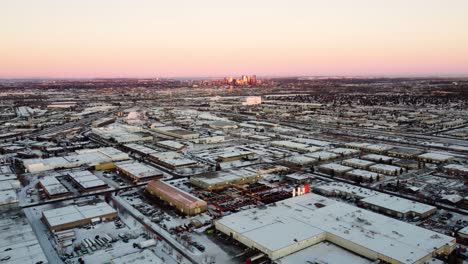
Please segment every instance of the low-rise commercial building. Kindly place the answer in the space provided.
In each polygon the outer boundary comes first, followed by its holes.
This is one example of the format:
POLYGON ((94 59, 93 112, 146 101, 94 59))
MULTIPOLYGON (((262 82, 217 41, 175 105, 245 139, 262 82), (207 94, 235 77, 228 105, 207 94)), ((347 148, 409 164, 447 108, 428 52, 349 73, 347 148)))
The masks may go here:
POLYGON ((42 212, 42 218, 44 222, 47 226, 51 232, 59 231, 73 228, 93 223, 97 221, 106 221, 115 219, 117 216, 117 211, 108 204, 104 202, 102 202, 92 205, 86 205, 82 206, 72 205, 64 207, 48 210, 42 212))
POLYGON ((337 163, 327 163, 329 164, 325 164, 318 166, 319 171, 323 172, 327 174, 334 175, 343 175, 347 172, 353 170, 353 168, 348 166, 341 165, 337 163))
POLYGON ((52 176, 47 176, 45 177, 39 181, 39 185, 49 199, 64 197, 71 195, 70 191, 59 181, 58 181, 56 177, 52 176))
POLYGON ((185 139, 194 139, 199 137, 199 133, 198 133, 180 128, 176 127, 168 126, 157 126, 155 125, 151 127, 152 130, 158 133, 176 138, 185 139))
POLYGON ((145 182, 149 181, 163 178, 163 173, 157 169, 149 165, 142 163, 136 162, 131 163, 116 163, 115 165, 118 172, 123 174, 130 178, 135 183, 141 182, 145 182))
POLYGON ((352 252, 372 260, 380 260, 390 263, 407 263, 422 264, 437 254, 447 256, 454 250, 456 246, 454 238, 363 209, 348 204, 335 201, 319 195, 311 193, 288 199, 262 210, 256 208, 243 211, 226 216, 215 222, 215 228, 250 248, 254 248, 264 253, 273 261, 324 241, 328 241, 352 252), (274 240, 270 234, 274 234, 274 240))
POLYGON ((436 207, 429 205, 394 196, 383 193, 379 193, 376 195, 370 196, 360 201, 364 206, 376 211, 389 215, 400 218, 415 218, 413 217, 426 218, 433 214, 437 211, 436 207))
POLYGON ((375 172, 387 175, 397 176, 401 174, 403 171, 404 170, 400 167, 391 165, 383 164, 376 164, 369 167, 369 170, 375 172))
POLYGON ((176 207, 181 213, 188 215, 195 215, 203 212, 207 210, 207 203, 200 199, 163 181, 152 181, 147 185, 146 190, 149 193, 167 202, 172 206, 176 207))
POLYGON ((348 166, 359 169, 366 169, 375 164, 375 163, 371 161, 354 158, 350 159, 348 159, 343 161, 342 164, 348 166))
POLYGON ((85 170, 86 171, 81 171, 69 172, 68 175, 71 180, 80 191, 81 192, 88 192, 106 189, 108 188, 108 186, 105 182, 89 171, 85 170))
POLYGON ((448 162, 454 159, 454 156, 446 154, 438 153, 434 152, 430 152, 418 156, 418 159, 424 162, 431 163, 436 163, 436 164, 448 162))

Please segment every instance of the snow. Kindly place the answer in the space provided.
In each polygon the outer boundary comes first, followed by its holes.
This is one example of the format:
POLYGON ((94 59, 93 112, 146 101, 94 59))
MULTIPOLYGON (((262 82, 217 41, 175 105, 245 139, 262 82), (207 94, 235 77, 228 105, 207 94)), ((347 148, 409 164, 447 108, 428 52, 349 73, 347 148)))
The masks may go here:
POLYGON ((374 262, 367 259, 359 256, 353 253, 331 243, 323 242, 307 248, 285 257, 277 260, 276 263, 281 264, 319 263, 334 264, 371 264, 374 262))
POLYGON ((249 241, 258 249, 268 253, 265 249, 274 249, 280 246, 285 247, 297 248, 304 247, 306 243, 299 243, 308 236, 311 240, 309 246, 326 240, 339 238, 351 244, 356 244, 382 255, 390 257, 404 263, 412 263, 426 256, 431 255, 435 248, 443 247, 447 244, 453 246, 455 239, 451 237, 428 230, 350 205, 331 200, 319 195, 310 193, 305 195, 288 199, 262 210, 256 208, 229 215, 215 222, 217 229, 223 232, 233 232, 235 237, 249 241), (275 239, 271 239, 271 233, 275 234, 275 239), (320 235, 324 237, 320 239, 316 237, 320 235), (317 202, 322 205, 317 207, 317 202))

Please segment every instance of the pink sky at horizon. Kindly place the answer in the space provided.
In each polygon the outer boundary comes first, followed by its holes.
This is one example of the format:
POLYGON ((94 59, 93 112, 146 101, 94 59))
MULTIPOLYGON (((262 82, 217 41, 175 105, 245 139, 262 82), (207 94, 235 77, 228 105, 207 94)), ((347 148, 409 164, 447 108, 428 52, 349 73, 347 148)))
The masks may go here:
POLYGON ((174 0, 170 1, 150 0, 39 0, 3 0, 0 4, 0 78, 52 77, 57 78, 128 77, 167 77, 234 76, 249 74, 276 76, 354 75, 367 76, 468 76, 468 0, 302 0, 227 0, 223 1, 207 0, 174 0))

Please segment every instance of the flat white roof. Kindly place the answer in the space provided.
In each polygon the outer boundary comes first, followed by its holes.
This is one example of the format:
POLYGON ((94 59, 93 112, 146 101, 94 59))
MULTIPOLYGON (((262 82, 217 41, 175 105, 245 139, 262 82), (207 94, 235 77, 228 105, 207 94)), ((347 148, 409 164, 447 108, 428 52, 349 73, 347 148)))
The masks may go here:
POLYGON ((256 247, 274 251, 288 247, 300 246, 301 241, 320 235, 325 236, 325 240, 335 237, 366 248, 370 250, 405 263, 412 263, 433 253, 434 249, 454 244, 455 238, 422 228, 388 217, 344 203, 338 202, 319 195, 311 193, 284 200, 262 210, 256 208, 243 211, 226 216, 215 222, 217 229, 221 231, 232 232, 246 240, 252 242, 256 247))
POLYGON ((414 212, 419 214, 423 214, 435 209, 436 207, 421 203, 406 199, 395 196, 390 195, 383 193, 379 193, 368 197, 362 200, 363 202, 384 208, 386 208, 397 212, 404 213, 414 212))
POLYGON ((331 149, 327 151, 337 154, 349 155, 354 154, 360 153, 360 150, 353 149, 347 148, 334 148, 336 149, 331 149))
POLYGON ((339 182, 329 182, 325 183, 322 183, 318 185, 313 185, 313 188, 326 193, 330 193, 334 192, 348 194, 356 197, 360 199, 376 195, 378 194, 378 192, 350 184, 339 182))
POLYGON ((47 176, 40 180, 40 182, 44 189, 51 195, 55 195, 64 193, 68 193, 68 189, 66 189, 60 181, 58 181, 56 177, 52 176, 47 176))
POLYGON ((53 209, 46 211, 42 211, 43 215, 47 220, 52 227, 86 219, 94 218, 102 216, 108 214, 117 212, 110 205, 104 202, 101 202, 94 205, 86 205, 82 206, 72 205, 64 207, 53 209))
POLYGON ((121 169, 129 173, 135 177, 140 178, 144 178, 149 177, 158 176, 162 175, 162 172, 151 166, 145 164, 143 163, 135 162, 133 163, 118 163, 117 162, 116 167, 121 169))
POLYGON ((362 159, 370 160, 374 161, 378 161, 383 160, 381 161, 386 162, 394 159, 391 157, 386 156, 382 155, 373 154, 369 154, 364 156, 363 155, 362 159))
POLYGON ((391 165, 383 164, 376 164, 371 166, 368 168, 372 169, 384 171, 398 171, 398 173, 401 169, 401 167, 391 165))
POLYGON ((332 159, 338 157, 338 155, 334 153, 325 151, 320 151, 316 152, 308 153, 305 154, 306 156, 314 158, 318 160, 319 159, 332 159))
POLYGON ((369 166, 375 164, 375 163, 371 161, 365 160, 355 158, 349 159, 342 161, 348 165, 353 166, 369 166))
POLYGON ((429 152, 418 156, 420 158, 433 160, 440 161, 447 161, 454 158, 454 157, 450 155, 433 152, 429 152))
POLYGON ((328 164, 323 164, 319 166, 319 168, 323 168, 331 170, 338 172, 344 172, 349 171, 354 169, 351 167, 346 166, 338 164, 339 163, 326 163, 328 164))
POLYGON ((379 175, 378 173, 368 171, 359 169, 355 169, 346 173, 355 176, 360 176, 366 179, 374 178, 372 179, 376 180, 379 175))
POLYGON ((328 242, 323 242, 318 244, 317 244, 277 260, 276 263, 283 264, 313 263, 334 264, 370 264, 375 263, 368 259, 364 258, 349 251, 333 244, 328 242))

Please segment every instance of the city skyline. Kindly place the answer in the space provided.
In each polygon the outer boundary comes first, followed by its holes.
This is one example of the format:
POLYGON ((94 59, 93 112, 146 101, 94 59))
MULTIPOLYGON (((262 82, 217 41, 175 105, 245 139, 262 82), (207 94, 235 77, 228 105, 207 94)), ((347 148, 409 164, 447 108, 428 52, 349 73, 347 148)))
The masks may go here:
POLYGON ((205 0, 194 3, 189 1, 174 1, 169 3, 157 1, 141 1, 137 4, 130 1, 84 1, 68 2, 48 0, 42 1, 7 1, 0 3, 0 22, 5 26, 0 29, 3 39, 0 49, 0 78, 97 78, 214 77, 237 76, 248 74, 277 77, 286 76, 468 76, 468 35, 463 28, 466 23, 464 11, 468 9, 468 2, 459 0, 443 1, 438 0, 409 2, 401 0, 389 2, 364 0, 352 1, 334 0, 325 2, 296 0, 289 3, 278 1, 215 1, 205 0))

